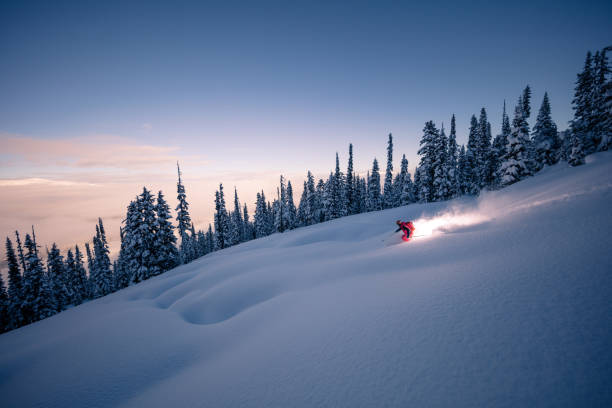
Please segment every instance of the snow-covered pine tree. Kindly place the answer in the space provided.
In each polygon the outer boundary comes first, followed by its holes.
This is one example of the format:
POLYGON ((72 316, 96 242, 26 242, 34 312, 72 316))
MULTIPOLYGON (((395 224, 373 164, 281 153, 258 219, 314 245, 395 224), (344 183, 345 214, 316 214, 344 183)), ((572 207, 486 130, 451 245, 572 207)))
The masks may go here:
POLYGON ((10 330, 10 321, 11 321, 9 313, 9 299, 6 287, 1 273, 0 276, 0 334, 10 330))
POLYGON ((376 157, 373 162, 372 171, 369 177, 368 184, 368 190, 369 206, 368 211, 377 211, 382 209, 382 203, 381 190, 380 179, 379 166, 376 157))
POLYGON ((341 217, 347 214, 345 194, 345 184, 344 175, 340 169, 338 153, 336 151, 336 162, 335 171, 328 181, 330 182, 329 189, 329 218, 333 219, 341 217))
POLYGON ((251 221, 250 223, 250 219, 246 203, 244 203, 243 208, 243 214, 244 234, 241 241, 245 242, 254 239, 253 227, 251 221))
POLYGON ((435 177, 436 155, 436 144, 439 143, 440 137, 438 130, 432 120, 425 123, 423 131, 423 135, 420 141, 420 148, 417 153, 420 155, 419 172, 419 180, 420 184, 419 199, 420 202, 429 202, 434 201, 436 197, 434 183, 435 177))
POLYGON ((478 169, 478 177, 477 175, 480 190, 492 182, 489 172, 490 167, 488 161, 490 157, 491 137, 490 126, 485 108, 483 107, 481 110, 478 122, 478 138, 477 157, 476 157, 478 169))
POLYGON ((573 167, 585 164, 585 153, 582 141, 582 138, 575 134, 572 134, 572 148, 571 153, 569 157, 568 163, 573 167))
POLYGON ((303 190, 300 199, 297 211, 297 222, 298 226, 306 226, 306 215, 309 210, 308 205, 308 194, 307 183, 305 180, 303 183, 303 190))
POLYGON ((110 252, 103 224, 100 217, 96 226, 96 235, 93 239, 93 243, 94 261, 96 273, 93 284, 94 284, 94 297, 99 297, 104 296, 114 291, 114 277, 111 267, 111 263, 109 255, 110 252))
POLYGON ((293 229, 297 227, 297 212, 293 197, 293 190, 292 185, 290 181, 288 181, 286 195, 287 193, 287 218, 288 228, 293 229))
MULTIPOLYGON (((457 181, 460 195, 467 194, 471 191, 471 184, 470 182, 472 173, 469 165, 466 153, 465 145, 461 145, 458 156, 457 171, 457 181)), ((415 184, 416 182, 416 174, 415 176, 415 184)))
POLYGON ((261 194, 257 192, 256 204, 255 202, 256 207, 254 217, 254 221, 255 237, 259 238, 263 237, 267 235, 266 216, 266 207, 264 193, 262 190, 261 194))
POLYGON ((320 203, 315 184, 315 180, 314 177, 310 171, 308 171, 307 178, 307 183, 306 183, 308 192, 307 195, 308 206, 305 208, 308 210, 305 215, 306 219, 306 225, 310 225, 314 224, 319 221, 320 203))
POLYGON ((22 270, 25 274, 26 265, 25 262, 25 258, 22 244, 20 238, 19 232, 15 231, 17 247, 18 254, 22 270))
MULTIPOLYGON (((593 110, 592 103, 592 99, 594 87, 594 76, 593 59, 590 50, 586 56, 583 71, 577 75, 577 78, 574 97, 572 101, 574 112, 574 117, 570 123, 571 133, 580 138, 584 149, 585 153, 589 154, 595 150, 595 145, 593 139, 593 131, 592 114, 593 110)), ((574 145, 572 138, 572 150, 574 145)))
POLYGON ((23 294, 24 302, 22 308, 25 323, 28 324, 55 314, 56 308, 53 303, 52 294, 47 281, 42 263, 38 256, 38 251, 36 247, 36 242, 31 238, 29 234, 26 234, 25 243, 26 252, 25 257, 26 268, 23 277, 23 294))
POLYGON ((507 186, 523 179, 531 174, 531 170, 529 164, 530 160, 529 153, 529 138, 528 127, 523 109, 524 105, 520 97, 515 110, 512 133, 508 139, 508 144, 506 148, 506 153, 502 159, 500 171, 502 176, 501 180, 502 186, 507 186))
POLYGON ((215 239, 211 224, 209 224, 208 229, 206 233, 206 243, 207 253, 212 253, 215 249, 215 239))
POLYGON ((177 217, 176 216, 178 233, 181 240, 179 251, 181 256, 182 262, 187 263, 194 259, 191 248, 191 241, 188 232, 192 224, 189 212, 189 205, 186 199, 186 195, 185 188, 182 182, 180 168, 177 161, 178 180, 177 185, 177 194, 178 206, 176 207, 177 217))
POLYGON ((445 133, 443 124, 440 131, 438 134, 434 144, 434 158, 433 167, 434 171, 433 178, 433 183, 432 183, 434 195, 433 199, 436 201, 442 201, 450 198, 450 193, 451 187, 448 172, 447 158, 448 150, 448 139, 445 133))
POLYGON ((600 150, 607 150, 612 147, 612 74, 611 76, 612 71, 608 65, 606 54, 607 51, 612 51, 612 46, 608 46, 602 51, 604 54, 604 66, 606 67, 607 77, 608 77, 603 86, 602 95, 603 95, 602 100, 603 107, 602 112, 605 118, 602 123, 603 131, 602 141, 599 147, 600 150))
POLYGON ((447 170, 450 183, 450 198, 460 195, 460 188, 457 171, 458 152, 458 148, 456 140, 456 121, 454 113, 451 119, 451 127, 449 136, 448 141, 448 151, 447 158, 448 156, 447 170))
POLYGON ((531 90, 529 85, 528 85, 524 88, 521 99, 522 103, 522 109, 525 119, 527 119, 530 117, 531 109, 530 105, 531 95, 531 90))
POLYGON ((551 110, 547 92, 545 92, 544 96, 533 131, 532 141, 535 149, 535 158, 536 170, 540 170, 545 165, 552 165, 558 162, 561 144, 558 134, 556 125, 551 118, 551 110))
POLYGON ((68 291, 70 295, 69 303, 76 305, 82 303, 82 292, 80 291, 78 279, 78 273, 76 269, 76 261, 73 254, 72 249, 68 249, 65 260, 64 267, 64 271, 66 278, 66 286, 68 291))
MULTIPOLYGON (((593 140, 597 151, 606 151, 612 142, 612 114, 606 106, 607 83, 610 83, 607 79, 610 73, 610 69, 608 65, 608 59, 606 53, 608 49, 604 48, 601 52, 597 53, 594 59, 593 74, 592 106, 593 140)), ((608 48, 612 51, 612 46, 608 48)))
MULTIPOLYGON (((147 279, 159 273, 159 268, 155 252, 157 225, 154 200, 149 190, 143 187, 143 193, 137 197, 132 209, 128 208, 128 214, 132 215, 126 223, 125 234, 129 263, 129 269, 132 282, 137 283, 147 279)), ((188 241, 189 249, 192 242, 188 241)), ((191 238, 187 233, 185 237, 191 238)))
POLYGON ((21 310, 23 299, 23 289, 22 278, 19 267, 19 263, 15 254, 11 240, 7 237, 6 239, 5 252, 8 270, 8 290, 7 294, 9 299, 8 309, 8 313, 10 317, 9 327, 13 329, 23 325, 23 316, 21 310))
POLYGON ((349 145, 349 156, 347 169, 346 180, 346 191, 347 213, 349 215, 356 213, 356 195, 355 193, 356 187, 354 184, 353 156, 353 146, 351 142, 349 145))
POLYGON ((233 244, 237 244, 243 241, 245 234, 245 228, 240 205, 239 201, 236 187, 235 186, 234 203, 234 209, 232 213, 232 225, 233 223, 232 240, 233 244))
POLYGON ((466 187, 466 194, 479 195, 481 182, 480 181, 480 162, 479 158, 480 150, 480 127, 475 115, 472 115, 470 123, 470 127, 467 147, 465 155, 464 179, 464 183, 466 187))
POLYGON ((400 205, 406 205, 415 202, 414 186, 412 182, 411 175, 408 170, 408 161, 404 154, 403 156, 401 166, 401 170, 404 174, 402 178, 402 186, 400 198, 400 205))
POLYGON ((219 184, 219 190, 215 194, 215 218, 214 216, 216 244, 218 249, 223 249, 229 246, 229 217, 226 208, 222 184, 219 184))
POLYGON ((509 118, 506 112, 506 104, 504 99, 502 118, 502 122, 501 133, 496 136, 492 144, 491 153, 491 166, 493 177, 492 187, 495 188, 501 184, 501 164, 503 157, 507 154, 506 148, 508 144, 508 139, 511 134, 511 130, 509 118))
POLYGON ((84 264, 84 257, 77 244, 75 247, 74 260, 75 258, 75 268, 76 274, 78 279, 74 286, 75 290, 78 289, 80 297, 83 301, 89 297, 89 289, 88 291, 89 283, 87 277, 87 273, 84 264))
POLYGON ((177 241, 174 231, 174 227, 170 221, 172 217, 168 203, 165 200, 161 189, 158 193, 155 209, 157 224, 157 229, 155 237, 155 253, 157 257, 157 264, 160 272, 164 272, 180 264, 180 256, 176 245, 177 241))
POLYGON ((358 189, 357 196, 356 213, 363 213, 368 211, 369 200, 367 183, 366 179, 362 177, 355 178, 358 180, 358 189))
POLYGON ((393 140, 392 135, 390 132, 388 136, 387 153, 387 163, 384 182, 383 191, 383 208, 393 208, 395 200, 393 186, 393 140))
POLYGON ((67 274, 64 267, 64 261, 59 249, 54 242, 50 251, 48 251, 47 265, 48 271, 48 277, 52 292, 55 299, 56 312, 60 312, 65 309, 71 302, 71 294, 67 287, 67 283, 69 286, 69 281, 66 276, 67 274))
POLYGON ((85 243, 85 245, 87 260, 88 269, 87 290, 88 298, 94 298, 95 284, 95 265, 93 255, 89 243, 85 243))
POLYGON ((400 163, 400 172, 396 176, 393 183, 394 197, 394 208, 402 205, 401 198, 402 200, 402 193, 404 185, 404 181, 406 176, 408 172, 407 165, 408 167, 408 162, 404 154, 400 163))

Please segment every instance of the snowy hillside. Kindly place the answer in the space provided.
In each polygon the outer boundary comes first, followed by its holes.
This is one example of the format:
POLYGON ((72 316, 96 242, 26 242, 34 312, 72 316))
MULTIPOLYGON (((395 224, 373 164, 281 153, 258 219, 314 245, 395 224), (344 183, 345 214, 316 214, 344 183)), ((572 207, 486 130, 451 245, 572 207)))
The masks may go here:
POLYGON ((260 239, 217 252, 148 281, 0 336, 0 399, 2 407, 131 406, 257 407, 334 406, 358 407, 395 406, 612 406, 612 152, 588 156, 587 165, 572 169, 563 163, 503 190, 468 199, 406 207, 353 216, 260 239), (417 235, 427 235, 404 244, 394 232, 396 219, 416 219, 417 235))

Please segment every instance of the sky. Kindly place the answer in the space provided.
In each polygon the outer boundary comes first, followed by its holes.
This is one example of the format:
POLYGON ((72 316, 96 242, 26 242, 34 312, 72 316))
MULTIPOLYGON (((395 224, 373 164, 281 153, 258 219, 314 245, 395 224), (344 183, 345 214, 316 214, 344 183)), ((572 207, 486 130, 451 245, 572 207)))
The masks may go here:
POLYGON ((403 152, 414 169, 422 128, 427 119, 448 127, 452 113, 457 116, 458 142, 465 143, 470 116, 486 107, 495 135, 499 130, 504 99, 510 113, 524 85, 532 86, 533 121, 545 91, 549 93, 553 118, 562 130, 572 117, 571 104, 574 82, 587 53, 612 44, 612 1, 446 2, 336 2, 249 2, 4 1, 0 5, 0 230, 5 236, 36 226, 39 243, 44 246, 56 241, 62 248, 91 239, 97 217, 104 218, 113 251, 118 250, 119 226, 129 201, 146 187, 156 191, 162 188, 172 208, 176 205, 176 162, 180 160, 195 227, 205 229, 212 218, 214 192, 221 181, 230 196, 235 188, 252 210, 256 192, 263 189, 270 198, 281 173, 294 183, 297 201, 307 169, 322 177, 332 169, 337 151, 345 168, 349 142, 354 144, 356 170, 364 175, 375 157, 384 162, 387 134, 394 133, 396 170, 403 152))

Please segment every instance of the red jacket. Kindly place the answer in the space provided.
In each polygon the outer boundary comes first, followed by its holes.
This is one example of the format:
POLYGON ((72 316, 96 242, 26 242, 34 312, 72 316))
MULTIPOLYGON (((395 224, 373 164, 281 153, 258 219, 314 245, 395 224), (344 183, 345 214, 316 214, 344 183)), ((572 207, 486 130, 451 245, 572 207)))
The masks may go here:
POLYGON ((404 234, 401 238, 405 241, 409 241, 411 238, 415 229, 414 224, 410 221, 406 222, 402 222, 398 224, 399 228, 404 232, 404 234))

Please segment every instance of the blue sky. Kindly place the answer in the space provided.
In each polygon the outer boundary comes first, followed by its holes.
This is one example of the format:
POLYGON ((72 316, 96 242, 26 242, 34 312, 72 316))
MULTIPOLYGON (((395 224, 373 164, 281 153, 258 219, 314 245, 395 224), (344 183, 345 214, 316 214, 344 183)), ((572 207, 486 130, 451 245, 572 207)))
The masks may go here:
MULTIPOLYGON (((0 179, 43 179, 89 183, 117 182, 134 191, 164 175, 171 193, 176 158, 185 163, 186 177, 203 196, 213 197, 215 183, 223 181, 229 184, 269 187, 272 174, 304 175, 307 169, 323 174, 333 167, 336 150, 345 163, 348 142, 355 144, 357 170, 366 171, 373 157, 384 158, 386 134, 394 132, 398 167, 400 153, 406 153, 413 168, 424 121, 449 124, 451 114, 456 113, 460 142, 465 141, 470 116, 486 106, 495 134, 499 128, 504 98, 511 109, 525 84, 533 87, 533 109, 536 114, 545 90, 549 91, 554 119, 563 130, 571 116, 572 87, 587 50, 596 50, 612 43, 612 2, 426 2, 207 2, 15 1, 0 4, 0 143, 3 148, 0 179), (109 160, 119 146, 127 150, 120 160, 109 160), (23 153, 37 145, 42 146, 36 154, 23 153), (145 163, 152 148, 155 152, 148 168, 145 163), (206 178, 211 183, 197 186, 195 181, 206 178), (70 153, 57 156, 68 145, 70 153), (97 154, 106 160, 92 159, 97 154)), ((202 223, 209 218, 212 199, 199 204, 202 223)), ((112 203, 121 213, 128 196, 112 203)), ((251 204, 254 192, 246 188, 244 200, 251 204)), ((36 211, 48 211, 43 204, 36 211)))

